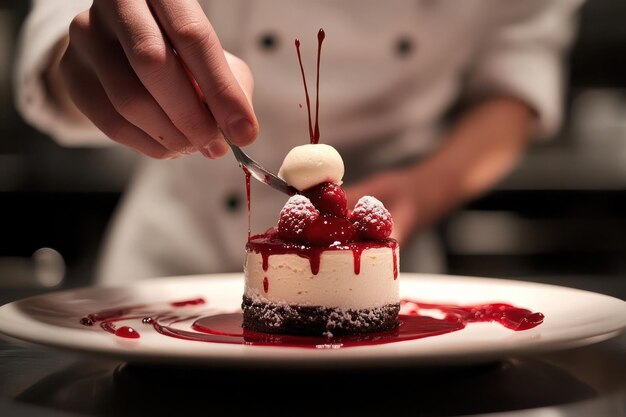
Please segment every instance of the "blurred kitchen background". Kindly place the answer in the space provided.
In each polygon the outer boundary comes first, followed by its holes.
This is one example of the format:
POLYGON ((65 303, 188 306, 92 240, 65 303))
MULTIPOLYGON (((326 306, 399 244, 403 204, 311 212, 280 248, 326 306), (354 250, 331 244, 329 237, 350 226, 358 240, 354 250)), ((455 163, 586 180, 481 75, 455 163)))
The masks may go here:
MULTIPOLYGON (((562 131, 554 140, 534 146, 522 165, 496 190, 467 206, 443 222, 439 230, 445 244, 449 273, 513 278, 549 282, 600 291, 626 298, 626 118, 626 2, 622 0, 593 0, 586 3, 582 10, 580 32, 571 54, 566 123, 562 131)), ((89 284, 103 233, 133 167, 134 155, 122 149, 65 149, 24 123, 13 106, 11 77, 16 36, 28 8, 28 1, 0 1, 0 288, 24 289, 70 287, 89 284)))

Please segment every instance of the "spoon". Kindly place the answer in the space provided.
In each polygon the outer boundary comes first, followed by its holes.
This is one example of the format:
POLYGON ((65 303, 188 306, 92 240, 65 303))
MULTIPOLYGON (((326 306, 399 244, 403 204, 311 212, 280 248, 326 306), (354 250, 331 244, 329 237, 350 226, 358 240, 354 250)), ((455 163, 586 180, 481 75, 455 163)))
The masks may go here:
MULTIPOLYGON (((291 196, 297 193, 296 189, 262 166, 250 157, 240 148, 233 144, 221 127, 218 125, 219 130, 232 151, 241 168, 257 180, 279 191, 291 196)), ((196 94, 204 106, 208 107, 205 97, 196 80, 186 64, 181 59, 180 62, 195 90, 196 94)))
POLYGON ((248 173, 257 180, 279 191, 291 196, 297 193, 297 190, 286 182, 262 166, 250 157, 239 147, 233 144, 219 125, 218 127, 226 142, 230 147, 234 155, 240 166, 248 173))

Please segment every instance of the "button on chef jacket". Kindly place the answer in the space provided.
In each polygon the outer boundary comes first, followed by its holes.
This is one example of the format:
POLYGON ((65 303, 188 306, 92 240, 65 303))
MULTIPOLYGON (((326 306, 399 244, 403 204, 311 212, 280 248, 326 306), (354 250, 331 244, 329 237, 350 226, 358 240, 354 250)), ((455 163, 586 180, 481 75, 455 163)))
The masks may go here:
MULTIPOLYGON (((559 126, 564 53, 571 40, 578 1, 554 0, 504 2, 497 0, 396 0, 389 2, 373 0, 311 1, 297 0, 199 1, 226 49, 248 62, 255 79, 254 106, 260 125, 260 136, 246 151, 276 173, 285 154, 294 146, 308 143, 308 122, 302 83, 293 41, 299 37, 310 91, 314 89, 318 29, 323 27, 327 35, 322 49, 320 83, 320 119, 321 142, 335 146, 345 159, 347 180, 356 180, 409 159, 427 155, 441 138, 441 117, 458 98, 475 99, 491 95, 513 96, 526 102, 537 114, 537 137, 549 136, 559 126)), ((171 161, 141 160, 109 232, 101 262, 100 281, 113 284, 146 277, 241 270, 247 233, 244 176, 230 154, 216 161, 194 155, 171 161)), ((67 33, 72 17, 90 6, 90 0, 36 0, 23 30, 16 69, 17 106, 26 120, 66 146, 117 145, 92 126, 77 126, 52 105, 46 95, 41 76, 56 42, 67 33)), ((252 184, 252 231, 259 233, 276 224, 279 212, 287 197, 259 184, 252 184)), ((403 262, 415 257, 403 252, 403 262)))

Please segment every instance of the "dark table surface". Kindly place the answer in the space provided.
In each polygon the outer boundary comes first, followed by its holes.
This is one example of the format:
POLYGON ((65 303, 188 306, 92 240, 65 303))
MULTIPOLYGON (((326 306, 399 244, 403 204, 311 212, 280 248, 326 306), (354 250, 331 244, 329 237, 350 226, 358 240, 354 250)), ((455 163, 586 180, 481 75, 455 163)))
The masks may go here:
MULTIPOLYGON (((626 416, 626 333, 610 340, 580 348, 536 356, 517 358, 476 366, 425 369, 408 367, 383 369, 299 370, 192 368, 136 365, 92 357, 83 357, 9 339, 0 339, 0 416, 84 416, 239 415, 250 413, 257 415, 389 415, 436 416, 489 415, 508 416, 626 416)), ((622 279, 595 278, 570 285, 624 297, 622 279)), ((27 291, 1 291, 0 302, 4 303, 32 293, 27 291)))

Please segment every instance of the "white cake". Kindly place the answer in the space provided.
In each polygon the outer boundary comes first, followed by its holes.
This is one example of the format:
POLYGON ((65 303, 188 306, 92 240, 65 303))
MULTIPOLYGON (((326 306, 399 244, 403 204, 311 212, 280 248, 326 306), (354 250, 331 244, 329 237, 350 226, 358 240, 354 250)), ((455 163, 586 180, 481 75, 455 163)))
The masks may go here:
POLYGON ((393 272, 397 269, 398 249, 384 246, 364 250, 361 256, 359 274, 355 273, 355 256, 351 249, 322 251, 318 274, 313 274, 309 260, 294 253, 269 255, 267 271, 263 269, 262 254, 248 249, 244 266, 245 280, 245 296, 258 302, 279 304, 326 307, 341 309, 368 309, 398 303, 399 299, 399 289, 397 277, 393 272))
POLYGON ((348 210, 345 192, 340 187, 343 174, 343 163, 338 153, 327 145, 307 145, 295 149, 287 155, 279 173, 302 193, 290 198, 281 212, 277 227, 250 239, 246 246, 245 273, 245 286, 242 306, 244 328, 260 332, 312 335, 349 335, 389 330, 398 326, 399 298, 398 273, 398 244, 391 238, 392 218, 381 202, 370 196, 362 197, 352 211, 348 210))

